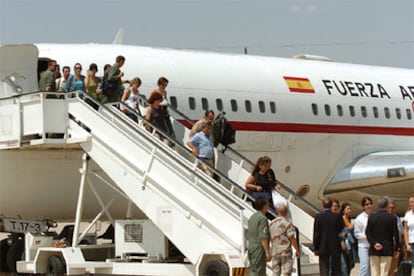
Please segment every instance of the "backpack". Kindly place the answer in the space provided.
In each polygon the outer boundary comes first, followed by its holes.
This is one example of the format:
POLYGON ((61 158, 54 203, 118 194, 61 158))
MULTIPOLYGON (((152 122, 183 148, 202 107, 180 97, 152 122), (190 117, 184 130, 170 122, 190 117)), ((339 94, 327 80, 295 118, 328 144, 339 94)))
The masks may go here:
POLYGON ((104 95, 109 96, 111 93, 113 89, 113 84, 108 78, 108 74, 106 74, 103 76, 102 83, 102 91, 104 95))
POLYGON ((225 146, 226 150, 227 146, 236 142, 235 135, 236 130, 230 125, 225 117, 225 112, 220 112, 217 116, 214 121, 213 129, 213 133, 215 138, 214 141, 214 145, 215 147, 220 143, 225 146))

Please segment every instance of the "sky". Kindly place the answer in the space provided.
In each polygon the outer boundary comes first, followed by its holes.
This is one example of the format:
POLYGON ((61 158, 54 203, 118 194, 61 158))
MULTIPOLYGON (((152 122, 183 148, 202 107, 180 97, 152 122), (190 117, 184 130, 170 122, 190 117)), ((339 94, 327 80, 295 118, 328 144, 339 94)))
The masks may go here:
POLYGON ((193 0, 182 1, 170 0, 30 0, 0 0, 0 44, 23 43, 111 43, 119 29, 123 30, 123 44, 237 53, 243 53, 245 47, 248 54, 283 57, 290 57, 301 54, 309 54, 325 56, 340 62, 399 67, 414 69, 414 0, 276 0, 272 1, 256 0, 209 1, 193 0))

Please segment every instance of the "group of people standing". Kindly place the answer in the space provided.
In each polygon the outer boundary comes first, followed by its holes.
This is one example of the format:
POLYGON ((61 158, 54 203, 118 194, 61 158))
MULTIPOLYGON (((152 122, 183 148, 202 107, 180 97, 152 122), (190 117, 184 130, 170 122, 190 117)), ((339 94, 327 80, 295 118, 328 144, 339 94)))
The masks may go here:
MULTIPOLYGON (((408 202, 409 207, 402 221, 396 214, 396 202, 385 196, 378 198, 378 210, 373 213, 373 200, 369 197, 362 197, 361 204, 363 210, 353 222, 351 218, 352 207, 350 203, 345 202, 340 205, 337 199, 324 198, 322 202, 324 210, 315 216, 313 242, 314 254, 319 256, 319 265, 320 275, 335 276, 349 276, 359 256, 360 267, 359 276, 405 275, 400 273, 414 264, 414 195, 410 195, 408 202), (407 262, 411 257, 411 263, 407 262)), ((293 271, 293 246, 297 258, 300 258, 300 251, 296 240, 294 227, 288 216, 288 206, 282 203, 272 206, 271 189, 275 188, 277 184, 268 174, 270 167, 270 162, 267 157, 260 157, 252 174, 246 182, 246 189, 259 192, 255 198, 254 206, 258 211, 248 220, 248 253, 252 275, 266 275, 266 263, 271 261, 273 275, 290 275, 293 271), (269 223, 268 210, 273 207, 278 215, 269 223)))
MULTIPOLYGON (((66 93, 76 91, 82 91, 88 93, 92 98, 101 103, 114 102, 118 102, 123 91, 123 84, 130 82, 127 80, 121 80, 125 73, 120 70, 125 62, 125 57, 121 56, 117 56, 115 62, 112 66, 107 63, 104 67, 104 73, 103 77, 99 77, 96 75, 98 71, 98 66, 94 63, 90 64, 86 76, 82 74, 82 66, 80 63, 76 63, 73 67, 74 73, 72 74, 69 66, 63 66, 61 75, 59 71, 60 67, 55 60, 50 60, 48 63, 48 68, 40 74, 39 85, 40 91, 66 93)), ((46 97, 51 98, 56 98, 56 96, 51 93, 46 97)))
MULTIPOLYGON (((61 75, 59 71, 60 67, 55 60, 48 61, 48 68, 40 74, 39 85, 40 91, 65 93, 76 91, 82 91, 86 93, 97 102, 102 104, 109 103, 121 102, 120 109, 129 117, 138 123, 138 118, 135 112, 140 113, 139 102, 139 88, 142 83, 140 77, 135 77, 130 80, 123 80, 124 73, 121 69, 125 63, 125 57, 121 55, 117 56, 113 65, 107 64, 104 67, 104 73, 102 77, 97 77, 98 67, 94 62, 90 64, 86 77, 82 73, 82 64, 76 63, 73 68, 74 72, 73 75, 69 66, 63 66, 61 75), (125 84, 129 84, 129 87, 125 88, 125 84)), ((160 77, 157 83, 157 87, 152 91, 148 100, 149 105, 145 117, 151 124, 171 137, 174 133, 167 109, 168 104, 166 94, 166 88, 168 84, 168 79, 164 77, 160 77)), ((85 100, 95 108, 97 108, 97 104, 87 99, 85 100)), ((48 93, 47 98, 63 97, 48 93)), ((161 134, 156 133, 161 139, 166 140, 161 134)), ((152 129, 150 125, 146 125, 147 129, 151 131, 152 129)))
POLYGON ((363 210, 356 218, 353 224, 350 218, 351 206, 348 202, 341 205, 341 214, 337 213, 339 201, 327 198, 322 201, 324 211, 315 216, 313 244, 315 254, 319 256, 320 275, 349 275, 358 255, 360 264, 360 270, 359 275, 363 276, 378 275, 397 275, 400 259, 407 259, 409 254, 413 257, 412 247, 414 240, 414 194, 409 199, 409 210, 405 213, 403 223, 395 213, 397 204, 388 197, 378 197, 378 210, 373 213, 373 200, 369 197, 362 197, 361 204, 363 210), (357 240, 358 253, 357 255, 355 248, 357 240))

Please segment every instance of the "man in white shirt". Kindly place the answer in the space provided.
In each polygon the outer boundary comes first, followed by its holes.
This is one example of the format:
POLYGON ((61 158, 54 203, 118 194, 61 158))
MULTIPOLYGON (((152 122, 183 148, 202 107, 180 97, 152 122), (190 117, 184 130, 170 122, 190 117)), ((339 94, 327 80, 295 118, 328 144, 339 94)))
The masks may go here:
POLYGON ((63 92, 65 91, 66 83, 70 75, 70 67, 68 66, 64 66, 62 70, 63 74, 61 78, 56 79, 56 91, 59 92, 63 92))
POLYGON ((404 239, 407 251, 411 255, 412 267, 413 271, 414 269, 414 194, 409 197, 409 210, 405 213, 404 220, 404 239))
POLYGON ((358 240, 358 254, 360 261, 360 276, 370 276, 370 270, 369 249, 370 245, 367 239, 366 234, 366 228, 368 221, 368 216, 372 213, 373 205, 372 207, 373 202, 371 198, 367 197, 363 197, 361 201, 362 206, 364 211, 362 212, 356 217, 354 225, 354 232, 355 236, 358 240))

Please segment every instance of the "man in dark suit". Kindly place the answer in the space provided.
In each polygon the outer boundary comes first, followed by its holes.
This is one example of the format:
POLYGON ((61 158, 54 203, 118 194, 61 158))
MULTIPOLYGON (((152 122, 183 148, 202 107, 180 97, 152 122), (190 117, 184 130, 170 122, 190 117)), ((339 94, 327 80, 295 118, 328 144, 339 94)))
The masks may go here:
POLYGON ((334 276, 341 275, 341 267, 340 256, 341 252, 340 241, 340 232, 343 230, 344 226, 343 220, 339 214, 333 213, 330 209, 332 205, 332 199, 326 197, 322 202, 324 211, 316 215, 314 222, 314 226, 313 243, 315 255, 319 256, 319 263, 320 275, 330 275, 334 276))
POLYGON ((371 271, 372 275, 388 275, 393 255, 399 251, 399 237, 396 217, 392 214, 388 213, 386 209, 389 202, 389 197, 380 197, 378 200, 378 206, 379 210, 369 216, 366 231, 366 235, 370 245, 369 251, 371 271))

